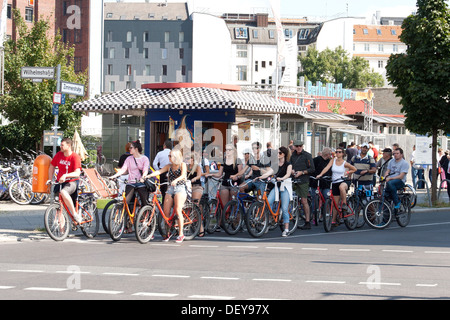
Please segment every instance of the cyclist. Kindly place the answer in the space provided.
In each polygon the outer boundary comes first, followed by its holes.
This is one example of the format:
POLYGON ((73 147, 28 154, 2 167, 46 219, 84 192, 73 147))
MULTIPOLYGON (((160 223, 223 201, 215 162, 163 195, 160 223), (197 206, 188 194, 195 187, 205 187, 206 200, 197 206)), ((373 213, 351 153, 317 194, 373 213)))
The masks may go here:
POLYGON ((231 188, 232 186, 229 181, 230 179, 233 181, 238 181, 238 174, 242 169, 242 165, 241 161, 237 156, 237 151, 233 144, 227 144, 225 147, 225 156, 222 165, 217 173, 207 175, 207 177, 211 177, 210 176, 218 178, 223 176, 222 183, 220 187, 220 197, 224 205, 229 201, 232 195, 231 192, 231 188))
POLYGON ((371 190, 373 187, 373 176, 376 172, 376 163, 374 157, 369 155, 370 145, 364 142, 361 146, 361 150, 360 154, 355 156, 350 159, 350 163, 357 169, 352 178, 358 181, 359 186, 364 186, 365 189, 371 190))
MULTIPOLYGON (((178 218, 179 232, 178 230, 179 235, 176 240, 177 243, 182 243, 185 237, 183 232, 184 222, 182 210, 187 198, 186 186, 187 166, 185 162, 183 162, 183 156, 180 149, 175 148, 168 154, 171 163, 145 177, 148 178, 157 176, 167 172, 167 174, 169 185, 164 202, 163 209, 166 217, 170 217, 170 211, 173 205, 175 215, 176 213, 178 218)), ((164 241, 170 240, 171 235, 169 235, 164 241)))
MULTIPOLYGON (((268 200, 271 207, 275 200, 281 199, 282 218, 285 227, 282 233, 282 237, 287 237, 289 234, 289 212, 288 210, 290 201, 292 201, 293 197, 292 181, 291 177, 292 171, 292 164, 289 162, 290 158, 290 150, 283 146, 278 149, 278 172, 275 174, 277 183, 276 183, 274 188, 270 192, 268 196, 268 200)), ((263 179, 265 175, 261 177, 263 179)), ((272 152, 274 151, 272 148, 272 152)))
MULTIPOLYGON (((347 176, 348 177, 356 171, 355 167, 349 163, 345 161, 345 151, 343 147, 338 147, 335 152, 336 157, 327 165, 317 177, 318 178, 322 177, 325 174, 331 169, 332 173, 332 193, 334 197, 335 202, 338 203, 340 199, 342 204, 341 207, 344 212, 347 208, 346 195, 347 197, 348 184, 342 179, 347 176)), ((333 211, 332 224, 336 226, 336 221, 337 211, 333 206, 333 211)))
POLYGON ((294 184, 294 190, 301 199, 305 214, 305 225, 300 228, 304 230, 311 229, 310 220, 310 210, 307 199, 309 191, 309 176, 315 172, 315 168, 314 164, 313 159, 310 153, 306 152, 303 147, 304 145, 302 141, 296 140, 298 141, 294 141, 294 150, 291 157, 291 161, 293 168, 293 176, 295 181, 300 183, 294 184))
POLYGON ((123 165, 117 173, 110 177, 110 179, 116 178, 127 172, 128 172, 128 182, 125 188, 126 200, 131 209, 133 207, 134 195, 134 191, 137 191, 141 200, 143 206, 148 204, 148 192, 146 186, 145 186, 143 177, 148 173, 150 162, 147 156, 141 154, 143 150, 142 146, 139 140, 132 142, 129 148, 130 156, 125 160, 123 165))
MULTIPOLYGON (((55 194, 59 191, 59 194, 65 204, 73 215, 76 222, 80 224, 82 220, 82 215, 75 211, 75 207, 74 204, 77 199, 79 181, 79 177, 81 173, 81 159, 79 155, 72 151, 72 140, 69 138, 65 138, 61 141, 60 150, 52 160, 49 169, 49 177, 53 177, 56 166, 58 169, 58 174, 56 180, 62 184, 58 186, 59 190, 55 190, 55 194)), ((51 180, 47 180, 47 184, 51 183, 51 180)))
MULTIPOLYGON (((322 171, 331 161, 331 152, 332 152, 331 148, 326 147, 322 150, 321 154, 313 159, 314 164, 315 168, 315 172, 310 176, 317 177, 322 171)), ((310 193, 312 197, 312 204, 314 207, 315 201, 317 185, 319 184, 317 180, 311 179, 309 184, 310 188, 310 193)), ((320 188, 323 196, 327 199, 327 195, 330 188, 330 181, 321 181, 320 184, 320 188)), ((332 174, 331 169, 324 175, 331 177, 332 174)))
POLYGON ((386 172, 386 189, 385 187, 386 194, 391 196, 394 202, 394 209, 399 209, 401 203, 398 197, 397 191, 405 186, 408 170, 409 172, 409 165, 407 161, 403 157, 403 149, 398 148, 393 152, 394 160, 389 161, 386 172))

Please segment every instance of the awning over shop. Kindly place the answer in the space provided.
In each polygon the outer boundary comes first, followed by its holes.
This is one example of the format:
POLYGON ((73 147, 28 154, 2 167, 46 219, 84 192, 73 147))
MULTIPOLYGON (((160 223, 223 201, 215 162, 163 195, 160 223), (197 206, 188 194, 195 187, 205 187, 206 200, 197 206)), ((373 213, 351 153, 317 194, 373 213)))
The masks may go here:
POLYGON ((311 111, 307 113, 302 115, 304 118, 309 120, 316 121, 314 120, 323 121, 330 121, 334 122, 341 121, 354 121, 356 120, 352 118, 347 116, 333 113, 329 112, 311 112, 311 111))
POLYGON ((373 116, 373 120, 379 123, 390 124, 397 124, 404 125, 404 122, 406 118, 402 117, 385 116, 377 115, 378 116, 373 116))
POLYGON ((326 126, 330 127, 333 131, 341 132, 351 134, 362 136, 367 137, 365 136, 380 137, 384 137, 384 135, 379 133, 371 132, 366 131, 358 129, 358 127, 354 125, 340 123, 320 122, 316 122, 315 124, 326 126))
POLYGON ((288 114, 294 114, 301 115, 306 114, 306 108, 261 94, 250 92, 204 87, 184 87, 164 89, 128 89, 109 94, 104 95, 98 98, 92 99, 74 104, 73 110, 83 112, 118 113, 144 116, 146 108, 147 109, 187 110, 235 109, 245 113, 288 114))

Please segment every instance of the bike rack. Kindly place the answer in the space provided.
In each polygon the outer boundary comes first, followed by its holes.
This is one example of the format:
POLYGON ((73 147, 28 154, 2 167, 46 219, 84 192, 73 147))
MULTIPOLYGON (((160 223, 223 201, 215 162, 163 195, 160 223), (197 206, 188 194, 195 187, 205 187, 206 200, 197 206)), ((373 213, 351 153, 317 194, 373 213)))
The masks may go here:
POLYGON ((450 188, 450 180, 446 179, 445 179, 441 181, 439 188, 438 197, 437 195, 437 200, 439 201, 441 193, 442 187, 443 182, 447 182, 447 188, 450 188))

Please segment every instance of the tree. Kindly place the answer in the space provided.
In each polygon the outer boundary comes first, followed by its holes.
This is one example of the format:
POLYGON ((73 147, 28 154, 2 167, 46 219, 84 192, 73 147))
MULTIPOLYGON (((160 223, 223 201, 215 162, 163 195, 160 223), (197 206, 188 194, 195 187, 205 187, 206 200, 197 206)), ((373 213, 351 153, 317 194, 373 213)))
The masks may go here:
MULTIPOLYGON (((401 41, 407 45, 406 53, 392 55, 388 61, 387 70, 387 76, 390 82, 396 87, 395 94, 401 98, 402 112, 406 115, 405 125, 409 130, 418 134, 432 136, 432 154, 437 154, 437 139, 439 129, 450 134, 450 16, 449 9, 444 0, 417 0, 417 14, 407 17, 402 24, 402 33, 400 37, 401 41)), ((436 188, 438 179, 432 179, 432 203, 436 202, 437 195, 436 188)), ((437 177, 436 157, 432 157, 432 176, 437 177)))
MULTIPOLYGON (((35 22, 32 27, 28 28, 18 10, 13 10, 13 16, 18 36, 15 42, 11 40, 5 42, 5 95, 0 98, 0 109, 9 120, 18 120, 14 125, 25 130, 37 149, 41 141, 44 130, 50 130, 54 123, 54 118, 52 114, 53 94, 56 90, 56 80, 44 80, 40 83, 34 83, 28 79, 22 79, 20 75, 22 67, 28 66, 33 67, 55 67, 61 63, 61 79, 65 81, 86 84, 86 73, 74 74, 74 48, 66 46, 62 41, 59 34, 52 38, 48 36, 50 28, 49 21, 44 19, 35 22)), ((67 99, 65 105, 61 105, 58 124, 65 132, 65 136, 73 135, 75 127, 80 125, 81 119, 81 114, 73 111, 71 107, 73 103, 82 99, 82 97, 75 99, 67 99)))
POLYGON ((299 57, 303 71, 299 73, 299 76, 304 76, 310 81, 314 83, 318 81, 326 83, 342 83, 344 88, 355 88, 380 87, 384 85, 384 81, 382 75, 370 70, 369 62, 360 57, 351 57, 343 48, 339 46, 334 51, 328 48, 321 52, 311 46, 307 52, 305 57, 299 57))

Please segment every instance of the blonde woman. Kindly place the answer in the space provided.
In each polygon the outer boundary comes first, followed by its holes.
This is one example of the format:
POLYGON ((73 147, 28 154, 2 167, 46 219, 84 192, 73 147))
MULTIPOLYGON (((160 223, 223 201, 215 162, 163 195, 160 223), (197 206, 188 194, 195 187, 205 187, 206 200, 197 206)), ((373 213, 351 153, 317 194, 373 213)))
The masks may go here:
MULTIPOLYGON (((186 186, 187 168, 186 163, 184 163, 182 154, 180 150, 172 150, 169 154, 169 159, 171 163, 147 176, 147 178, 154 177, 167 172, 167 175, 169 186, 165 196, 163 209, 166 216, 170 216, 170 210, 173 205, 174 211, 178 215, 179 235, 176 240, 177 243, 182 243, 185 237, 183 232, 184 224, 182 209, 187 198, 186 186)), ((170 240, 171 235, 169 235, 164 241, 170 240)))
POLYGON ((237 151, 233 144, 227 144, 225 148, 225 156, 222 164, 218 172, 214 174, 210 174, 206 176, 221 177, 223 174, 223 179, 222 184, 220 187, 220 195, 223 205, 224 205, 230 200, 231 196, 231 186, 229 180, 231 179, 233 182, 238 181, 238 174, 242 169, 242 165, 241 161, 237 156, 237 151))

